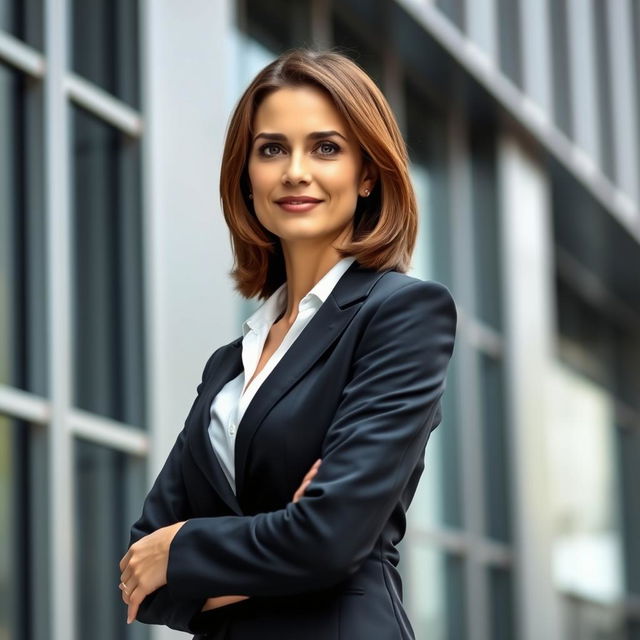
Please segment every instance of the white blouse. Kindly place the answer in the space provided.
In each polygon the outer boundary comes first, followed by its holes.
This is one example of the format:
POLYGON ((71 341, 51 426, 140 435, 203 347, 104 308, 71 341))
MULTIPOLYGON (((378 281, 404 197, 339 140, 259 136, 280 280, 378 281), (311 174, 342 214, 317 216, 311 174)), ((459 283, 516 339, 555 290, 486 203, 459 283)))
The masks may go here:
POLYGON ((281 343, 255 378, 247 386, 246 381, 251 380, 259 362, 266 339, 273 324, 286 309, 287 283, 283 283, 242 325, 243 338, 242 343, 242 354, 243 370, 238 376, 227 383, 214 398, 210 407, 210 421, 208 432, 213 448, 228 481, 235 494, 235 441, 237 428, 249 404, 261 385, 324 302, 342 276, 356 258, 349 255, 337 262, 300 301, 297 316, 281 343))

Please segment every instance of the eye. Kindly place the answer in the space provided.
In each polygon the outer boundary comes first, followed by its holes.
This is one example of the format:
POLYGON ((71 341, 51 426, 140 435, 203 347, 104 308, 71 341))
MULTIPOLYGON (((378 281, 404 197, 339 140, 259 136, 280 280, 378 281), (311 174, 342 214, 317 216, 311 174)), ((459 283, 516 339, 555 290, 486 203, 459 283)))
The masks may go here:
POLYGON ((333 155, 340 151, 340 147, 336 144, 328 141, 324 141, 319 144, 317 148, 320 151, 321 155, 333 155))
POLYGON ((258 151, 259 155, 266 157, 272 157, 276 156, 281 148, 279 144, 273 143, 266 143, 260 147, 258 151))

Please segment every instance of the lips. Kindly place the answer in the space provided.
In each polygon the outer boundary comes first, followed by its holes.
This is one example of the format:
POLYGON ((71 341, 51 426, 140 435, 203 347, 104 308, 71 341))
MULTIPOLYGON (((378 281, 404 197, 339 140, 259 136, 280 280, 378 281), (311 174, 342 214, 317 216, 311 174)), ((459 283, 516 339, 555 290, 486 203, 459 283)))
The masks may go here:
POLYGON ((276 203, 281 204, 294 204, 292 205, 301 204, 316 203, 321 202, 321 200, 307 196, 288 196, 276 200, 276 203))
POLYGON ((291 213, 305 213, 313 209, 318 204, 322 202, 322 200, 308 196, 286 196, 275 201, 284 211, 291 213))

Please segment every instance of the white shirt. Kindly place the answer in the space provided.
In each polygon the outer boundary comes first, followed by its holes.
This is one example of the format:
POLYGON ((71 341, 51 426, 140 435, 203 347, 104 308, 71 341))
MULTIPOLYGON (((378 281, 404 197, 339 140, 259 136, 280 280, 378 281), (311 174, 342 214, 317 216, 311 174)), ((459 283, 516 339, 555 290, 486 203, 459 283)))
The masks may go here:
POLYGON ((243 371, 235 378, 226 383, 213 400, 210 407, 210 421, 208 432, 214 450, 231 488, 235 491, 235 443, 237 428, 249 404, 261 385, 327 298, 337 283, 355 259, 352 255, 337 262, 315 285, 302 299, 299 304, 297 317, 278 347, 255 378, 251 380, 259 362, 266 339, 274 322, 286 308, 287 286, 285 281, 243 324, 242 357, 243 371))

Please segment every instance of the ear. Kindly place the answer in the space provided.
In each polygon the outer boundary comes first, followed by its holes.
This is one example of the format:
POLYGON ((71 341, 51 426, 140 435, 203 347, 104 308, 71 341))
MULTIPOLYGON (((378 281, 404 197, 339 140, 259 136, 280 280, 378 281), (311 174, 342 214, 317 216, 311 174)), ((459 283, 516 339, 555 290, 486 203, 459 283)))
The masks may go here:
POLYGON ((367 190, 370 195, 379 177, 379 172, 378 168, 372 160, 365 156, 363 160, 363 164, 360 176, 358 191, 362 197, 367 190))

